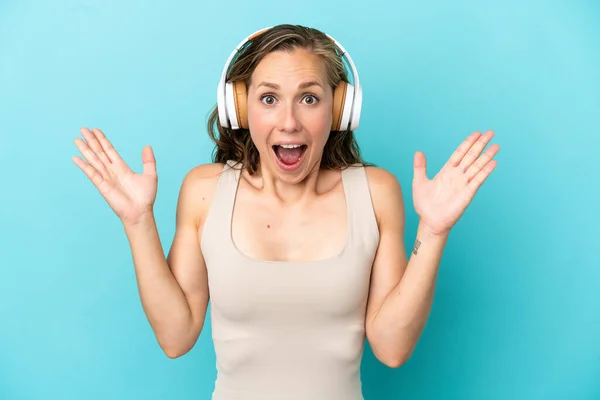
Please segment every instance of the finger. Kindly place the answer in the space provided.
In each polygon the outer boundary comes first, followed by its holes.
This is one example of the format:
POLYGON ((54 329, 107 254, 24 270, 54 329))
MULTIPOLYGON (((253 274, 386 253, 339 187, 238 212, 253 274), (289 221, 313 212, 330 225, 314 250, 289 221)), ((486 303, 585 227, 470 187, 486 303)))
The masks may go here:
POLYGON ((454 167, 458 166, 465 155, 471 146, 480 138, 481 134, 480 132, 474 132, 466 138, 459 146, 451 156, 448 162, 450 166, 454 167))
POLYGON ((487 165, 498 152, 500 150, 500 146, 497 144, 492 144, 485 153, 481 156, 467 169, 466 174, 467 180, 468 182, 487 165))
POLYGON ((461 167, 462 171, 466 171, 475 161, 481 154, 481 153, 485 147, 490 141, 494 135, 494 131, 487 131, 484 135, 480 136, 478 140, 469 148, 464 156, 461 161, 459 165, 461 167))
POLYGON ((112 144, 106 137, 102 131, 98 128, 93 128, 92 130, 98 139, 101 145, 111 162, 120 168, 125 170, 129 170, 129 168, 125 162, 122 159, 115 148, 114 148, 112 144))
POLYGON ((498 163, 496 160, 492 160, 486 164, 471 180, 468 184, 467 187, 470 192, 474 196, 477 191, 481 186, 496 167, 498 163))
POLYGON ((145 146, 142 151, 143 173, 144 175, 155 176, 157 175, 156 168, 156 163, 154 155, 151 146, 145 146))
POLYGON ((91 165, 87 163, 78 156, 73 156, 72 161, 79 167, 95 186, 99 189, 101 185, 104 180, 101 174, 91 165))
POLYGON ((109 159, 97 138, 95 134, 87 128, 80 128, 80 131, 86 140, 91 149, 97 154, 99 158, 102 162, 107 170, 111 163, 110 159, 109 159))
POLYGON ((80 152, 85 158, 88 164, 94 168, 102 177, 104 180, 110 176, 105 166, 96 153, 90 147, 85 141, 80 138, 77 138, 73 141, 80 152))
POLYGON ((428 179, 427 174, 427 161, 425 155, 421 150, 415 153, 413 162, 414 166, 414 181, 417 182, 428 179))

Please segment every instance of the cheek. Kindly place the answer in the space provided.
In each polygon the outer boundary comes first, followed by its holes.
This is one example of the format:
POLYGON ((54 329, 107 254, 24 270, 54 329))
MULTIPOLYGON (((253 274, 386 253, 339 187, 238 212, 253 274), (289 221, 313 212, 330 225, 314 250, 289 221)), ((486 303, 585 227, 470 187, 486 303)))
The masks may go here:
POLYGON ((250 128, 259 131, 269 131, 273 129, 277 124, 277 114, 273 110, 269 110, 264 107, 254 104, 256 105, 249 105, 247 110, 248 114, 248 121, 250 128))
POLYGON ((265 132, 269 132, 263 129, 255 124, 250 124, 250 134, 251 138, 259 152, 263 153, 265 149, 268 134, 265 132))
POLYGON ((318 111, 317 115, 313 112, 310 118, 306 119, 305 125, 311 133, 315 134, 314 139, 321 147, 325 145, 329 137, 332 120, 332 115, 328 108, 323 108, 318 111))
POLYGON ((307 110, 307 114, 304 122, 318 130, 325 130, 326 128, 330 128, 332 115, 330 108, 324 106, 317 109, 307 110))
POLYGON ((255 107, 248 105, 248 122, 250 130, 250 134, 256 146, 260 149, 266 137, 270 124, 263 114, 255 107))

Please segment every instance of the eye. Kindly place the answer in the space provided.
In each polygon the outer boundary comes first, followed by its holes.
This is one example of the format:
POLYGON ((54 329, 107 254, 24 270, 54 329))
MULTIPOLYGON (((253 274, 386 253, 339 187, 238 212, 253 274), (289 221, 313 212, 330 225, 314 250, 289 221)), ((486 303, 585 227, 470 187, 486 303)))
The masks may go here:
POLYGON ((305 104, 312 105, 316 104, 319 100, 316 96, 312 95, 308 95, 304 97, 303 100, 308 99, 313 99, 307 103, 305 101, 305 104))
POLYGON ((265 104, 270 105, 274 104, 275 100, 274 96, 269 94, 264 94, 266 95, 261 96, 261 101, 265 104))

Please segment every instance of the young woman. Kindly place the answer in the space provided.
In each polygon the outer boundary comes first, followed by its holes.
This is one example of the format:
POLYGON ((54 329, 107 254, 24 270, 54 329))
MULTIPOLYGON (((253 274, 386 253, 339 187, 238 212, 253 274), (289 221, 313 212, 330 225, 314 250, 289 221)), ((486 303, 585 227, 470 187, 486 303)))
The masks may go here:
POLYGON ((377 358, 387 366, 398 367, 410 357, 430 313, 439 263, 449 233, 495 165, 496 143, 483 152, 494 132, 474 133, 468 136, 433 179, 427 177, 424 153, 414 154, 413 202, 420 221, 409 262, 403 244, 405 223, 402 190, 393 174, 363 162, 352 132, 358 125, 362 98, 358 76, 350 57, 336 41, 318 30, 295 25, 281 25, 258 32, 240 45, 226 64, 218 92, 218 103, 209 120, 209 134, 216 144, 213 163, 194 167, 183 180, 177 206, 176 233, 167 258, 161 246, 153 213, 157 187, 156 161, 149 145, 142 150, 143 172, 137 175, 124 162, 101 130, 83 128, 75 143, 85 159, 72 158, 93 183, 122 222, 131 247, 141 302, 160 346, 169 357, 180 357, 192 348, 202 330, 209 300, 218 374, 213 399, 309 399, 344 400, 361 399, 360 365, 365 337, 377 358), (353 84, 348 81, 343 61, 344 55, 352 68, 353 84))

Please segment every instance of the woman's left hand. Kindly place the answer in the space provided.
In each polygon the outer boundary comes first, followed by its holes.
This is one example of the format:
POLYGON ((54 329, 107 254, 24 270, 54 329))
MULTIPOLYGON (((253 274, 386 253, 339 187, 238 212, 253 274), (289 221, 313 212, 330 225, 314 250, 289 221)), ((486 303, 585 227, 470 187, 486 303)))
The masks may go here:
POLYGON ((483 155, 481 152, 494 136, 494 131, 487 131, 484 135, 477 131, 468 136, 452 155, 448 161, 433 179, 429 180, 426 173, 426 159, 424 153, 419 151, 414 155, 413 199, 415 210, 420 218, 420 223, 425 225, 430 234, 447 235, 462 215, 472 200, 477 191, 497 165, 497 161, 492 159, 500 149, 499 145, 494 144, 487 149, 483 155))

